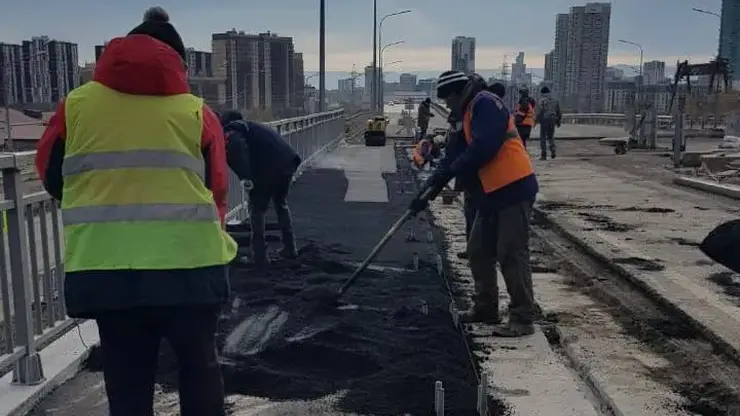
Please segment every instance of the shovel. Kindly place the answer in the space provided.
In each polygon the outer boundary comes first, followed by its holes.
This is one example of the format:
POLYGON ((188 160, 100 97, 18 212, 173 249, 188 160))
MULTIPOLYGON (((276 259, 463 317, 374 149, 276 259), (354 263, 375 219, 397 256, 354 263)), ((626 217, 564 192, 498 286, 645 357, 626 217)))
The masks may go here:
MULTIPOLYGON (((248 356, 258 354, 268 348, 306 339, 339 324, 339 315, 343 312, 338 301, 357 280, 406 221, 417 214, 409 209, 395 222, 363 261, 338 290, 322 286, 307 289, 299 293, 280 307, 273 305, 260 313, 251 316, 237 326, 226 338, 223 351, 227 356, 248 356)), ((428 189, 419 197, 430 201, 435 194, 435 189, 428 189)))

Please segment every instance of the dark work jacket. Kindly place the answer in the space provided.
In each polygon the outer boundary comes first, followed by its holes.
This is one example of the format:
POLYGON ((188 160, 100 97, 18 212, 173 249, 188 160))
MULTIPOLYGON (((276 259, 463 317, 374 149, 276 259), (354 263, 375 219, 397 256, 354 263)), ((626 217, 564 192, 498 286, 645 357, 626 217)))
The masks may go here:
POLYGON ((301 158, 288 142, 273 128, 265 124, 250 121, 236 120, 225 125, 224 130, 226 136, 227 160, 230 167, 242 180, 251 180, 256 188, 271 184, 276 180, 287 175, 292 175, 301 162, 301 158))

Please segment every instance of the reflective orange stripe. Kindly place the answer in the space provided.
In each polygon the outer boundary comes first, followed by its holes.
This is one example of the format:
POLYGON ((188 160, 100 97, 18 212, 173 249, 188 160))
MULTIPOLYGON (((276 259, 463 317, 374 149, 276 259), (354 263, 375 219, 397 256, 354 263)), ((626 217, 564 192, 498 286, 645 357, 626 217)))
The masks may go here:
POLYGON ((520 115, 524 117, 520 125, 525 126, 534 126, 535 120, 534 107, 530 104, 528 104, 527 109, 522 109, 521 105, 517 103, 516 108, 516 115, 520 115))
MULTIPOLYGON (((515 126, 514 119, 510 115, 505 141, 495 157, 479 170, 478 175, 485 193, 491 193, 534 173, 533 166, 515 126)), ((466 141, 470 144, 472 140, 471 124, 472 118, 472 107, 483 95, 491 97, 498 102, 500 108, 504 107, 503 102, 493 94, 486 91, 478 94, 471 102, 464 116, 463 128, 466 141)))

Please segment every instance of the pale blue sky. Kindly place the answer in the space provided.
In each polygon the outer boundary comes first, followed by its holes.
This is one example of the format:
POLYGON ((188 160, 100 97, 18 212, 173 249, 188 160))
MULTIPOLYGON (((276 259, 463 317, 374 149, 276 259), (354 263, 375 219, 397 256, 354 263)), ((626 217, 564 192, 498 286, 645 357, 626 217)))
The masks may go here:
MULTIPOLYGON (((444 69, 450 67, 450 38, 459 35, 477 37, 477 68, 498 68, 504 56, 523 50, 527 55, 527 64, 534 67, 543 67, 543 54, 552 48, 555 14, 568 12, 568 6, 586 3, 571 0, 378 0, 380 15, 410 8, 412 13, 387 20, 383 28, 383 44, 403 39, 406 44, 387 49, 384 61, 404 60, 397 70, 411 71, 444 69)), ((690 11, 693 6, 719 12, 722 0, 612 0, 610 63, 636 64, 638 57, 637 49, 616 42, 622 38, 643 44, 646 60, 661 59, 671 64, 681 57, 698 61, 707 59, 716 53, 719 18, 690 11)), ((235 28, 253 32, 271 30, 280 34, 294 37, 297 50, 304 52, 307 72, 318 67, 318 0, 160 0, 159 4, 167 9, 187 45, 210 51, 210 33, 235 28)), ((93 46, 115 36, 124 34, 139 22, 144 10, 153 4, 151 0, 102 1, 98 0, 0 0, 0 42, 17 42, 36 34, 79 43, 81 60, 93 60, 93 46)), ((371 61, 372 0, 327 0, 327 70, 348 71, 356 63, 358 70, 371 61)))

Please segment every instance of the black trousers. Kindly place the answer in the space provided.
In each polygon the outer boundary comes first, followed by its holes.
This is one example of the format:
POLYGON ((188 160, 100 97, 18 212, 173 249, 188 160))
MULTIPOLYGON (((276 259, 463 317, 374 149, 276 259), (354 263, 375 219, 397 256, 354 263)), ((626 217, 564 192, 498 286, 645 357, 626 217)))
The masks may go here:
POLYGON ((527 143, 531 135, 532 126, 526 126, 520 125, 516 127, 521 138, 524 146, 526 149, 527 143))
POLYGON ((181 306, 140 308, 106 313, 97 317, 102 349, 104 377, 111 416, 154 416, 153 397, 160 343, 163 338, 169 343, 177 358, 179 370, 179 391, 181 416, 225 416, 223 383, 217 356, 215 338, 220 307, 215 306, 181 306))

